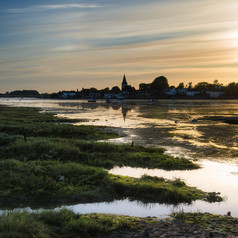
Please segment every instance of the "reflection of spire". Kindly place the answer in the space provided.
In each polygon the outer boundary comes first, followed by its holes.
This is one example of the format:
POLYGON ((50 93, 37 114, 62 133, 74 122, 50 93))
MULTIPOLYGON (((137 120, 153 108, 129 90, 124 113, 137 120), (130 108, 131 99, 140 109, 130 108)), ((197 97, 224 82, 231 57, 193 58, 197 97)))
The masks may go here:
POLYGON ((122 107, 122 113, 124 121, 126 120, 127 113, 130 111, 131 111, 131 109, 127 107, 126 108, 123 104, 122 107))

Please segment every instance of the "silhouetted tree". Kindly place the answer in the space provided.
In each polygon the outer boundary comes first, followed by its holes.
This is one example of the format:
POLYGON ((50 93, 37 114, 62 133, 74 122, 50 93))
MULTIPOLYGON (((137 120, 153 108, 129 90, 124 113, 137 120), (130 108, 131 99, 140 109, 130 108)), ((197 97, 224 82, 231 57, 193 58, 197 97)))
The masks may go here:
POLYGON ((208 91, 213 89, 214 87, 214 85, 212 84, 210 84, 206 82, 200 82, 194 86, 194 89, 198 91, 208 91))
POLYGON ((177 88, 179 89, 183 89, 184 87, 184 83, 182 82, 180 83, 179 84, 177 88))
POLYGON ((148 84, 143 83, 139 84, 139 90, 144 91, 149 91, 150 89, 151 84, 148 84))
POLYGON ((226 87, 225 92, 226 95, 229 96, 237 97, 238 99, 238 83, 233 82, 231 83, 226 87))
POLYGON ((188 85, 188 89, 192 89, 192 82, 189 82, 188 85))
POLYGON ((106 94, 110 92, 108 91, 110 91, 108 87, 105 88, 99 91, 103 94, 106 94))
POLYGON ((150 87, 151 91, 162 91, 168 88, 169 88, 169 86, 167 78, 163 76, 160 76, 158 77, 152 82, 150 87))
POLYGON ((110 92, 116 94, 120 93, 121 91, 119 87, 118 86, 114 86, 114 88, 113 86, 110 92))

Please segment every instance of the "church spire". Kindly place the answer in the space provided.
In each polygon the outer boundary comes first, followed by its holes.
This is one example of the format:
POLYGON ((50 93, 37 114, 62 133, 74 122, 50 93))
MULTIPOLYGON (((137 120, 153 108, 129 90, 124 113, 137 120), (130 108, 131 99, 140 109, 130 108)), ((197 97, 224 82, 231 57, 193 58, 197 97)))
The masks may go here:
POLYGON ((125 73, 123 79, 121 86, 122 84, 122 91, 128 84, 127 83, 125 73))
POLYGON ((124 73, 123 81, 122 82, 123 84, 127 84, 126 78, 124 73))

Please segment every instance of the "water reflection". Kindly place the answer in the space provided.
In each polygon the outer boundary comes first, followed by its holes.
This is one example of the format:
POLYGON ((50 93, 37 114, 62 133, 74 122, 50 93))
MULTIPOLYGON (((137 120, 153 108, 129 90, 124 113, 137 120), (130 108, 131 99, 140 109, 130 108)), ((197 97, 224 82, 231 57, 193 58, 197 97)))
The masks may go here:
MULTIPOLYGON (((173 212, 182 212, 180 211, 189 212, 209 212, 215 214, 226 215, 227 211, 231 211, 232 216, 238 217, 237 209, 231 210, 235 208, 235 204, 233 204, 233 207, 229 206, 222 206, 218 203, 211 204, 203 201, 197 201, 189 205, 185 204, 181 204, 176 206, 163 204, 151 203, 144 204, 134 201, 130 201, 127 199, 123 200, 117 200, 113 202, 91 203, 80 204, 67 206, 61 206, 57 208, 52 209, 57 211, 61 209, 68 209, 80 214, 95 213, 102 213, 113 214, 134 216, 141 217, 153 216, 163 218, 167 217, 173 212)), ((32 209, 29 207, 24 208, 17 208, 10 211, 18 211, 39 212, 47 210, 45 209, 32 209)), ((10 210, 0 210, 0 214, 5 212, 10 210)))
MULTIPOLYGON (((168 153, 180 157, 201 159, 208 158, 208 163, 201 162, 204 168, 196 171, 178 171, 174 172, 158 171, 154 175, 159 176, 163 176, 167 178, 180 177, 190 184, 206 191, 218 191, 222 192, 222 196, 227 196, 227 200, 219 204, 210 204, 202 201, 198 201, 189 206, 183 204, 178 207, 156 204, 151 204, 145 208, 140 204, 126 200, 111 202, 113 203, 88 204, 84 204, 73 206, 69 206, 70 209, 75 209, 79 212, 106 212, 142 216, 165 216, 175 209, 182 209, 185 211, 200 211, 224 214, 231 210, 232 215, 238 216, 238 212, 236 208, 238 195, 237 190, 238 184, 237 180, 238 146, 237 136, 238 134, 238 125, 234 125, 226 124, 222 122, 203 120, 204 116, 227 116, 231 117, 238 116, 238 100, 232 100, 223 101, 215 100, 162 100, 151 103, 145 100, 123 101, 124 102, 113 101, 109 104, 104 101, 98 101, 95 103, 91 103, 81 100, 52 100, 24 99, 20 101, 19 99, 0 99, 0 103, 12 106, 21 106, 38 107, 45 111, 55 113, 59 116, 86 120, 77 124, 96 125, 114 127, 126 134, 126 137, 110 140, 114 143, 129 143, 133 140, 136 145, 142 145, 160 147, 165 147, 168 153), (222 164, 217 163, 221 160, 222 164)), ((130 177, 135 172, 130 171, 130 177)), ((148 173, 154 173, 151 171, 145 171, 148 173)))
POLYGON ((208 157, 213 159, 217 158, 221 159, 225 155, 225 159, 230 159, 238 161, 238 143, 237 139, 238 129, 238 125, 233 125, 215 121, 200 120, 206 116, 225 116, 233 117, 238 115, 238 100, 228 100, 224 101, 216 100, 159 100, 152 103, 145 100, 140 100, 120 101, 112 100, 111 103, 107 103, 103 100, 92 103, 85 100, 52 100, 24 99, 20 101, 17 99, 8 99, 1 98, 0 102, 8 105, 17 106, 30 106, 39 107, 46 111, 50 111, 59 115, 82 120, 81 124, 105 126, 122 128, 128 136, 125 138, 125 142, 135 139, 135 143, 146 145, 168 147, 166 146, 180 147, 181 151, 185 149, 190 157, 199 158, 208 157))
MULTIPOLYGON (((8 99, 1 98, 0 102, 8 105, 17 106, 30 106, 39 107, 46 111, 50 111, 59 115, 82 120, 81 124, 115 127, 122 128, 127 135, 125 142, 133 140, 138 144, 168 147, 166 146, 180 147, 182 151, 186 150, 189 157, 200 158, 224 158, 238 161, 238 143, 237 139, 238 129, 238 125, 233 125, 215 121, 200 120, 206 116, 225 116, 233 117, 238 115, 238 100, 228 100, 224 101, 216 100, 159 100, 152 103, 145 100, 140 100, 120 101, 112 100, 111 103, 107 103, 103 100, 92 103, 85 100, 43 100, 33 99, 35 100, 25 99, 19 101, 19 99, 8 99)), ((119 140, 115 142, 123 142, 119 140)), ((179 152, 178 156, 182 156, 179 152)))
POLYGON ((117 111, 121 110, 121 113, 124 120, 125 122, 128 113, 132 110, 132 106, 124 103, 114 103, 116 102, 110 103, 111 104, 101 102, 97 103, 81 102, 59 102, 58 105, 60 108, 64 108, 69 109, 69 108, 74 109, 79 109, 83 111, 91 109, 92 110, 99 110, 104 111, 105 109, 108 110, 112 110, 110 109, 117 111))

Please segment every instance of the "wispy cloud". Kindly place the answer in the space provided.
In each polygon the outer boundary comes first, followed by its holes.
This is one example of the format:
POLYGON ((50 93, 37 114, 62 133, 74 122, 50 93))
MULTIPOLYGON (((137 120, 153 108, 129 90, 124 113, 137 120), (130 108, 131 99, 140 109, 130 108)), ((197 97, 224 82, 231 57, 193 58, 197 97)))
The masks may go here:
POLYGON ((42 5, 32 6, 25 8, 16 8, 8 9, 7 11, 11 13, 31 12, 35 12, 51 10, 60 10, 67 9, 78 8, 82 9, 89 8, 98 8, 102 6, 98 4, 59 4, 57 5, 42 5))
POLYGON ((237 80, 238 70, 238 37, 237 30, 238 18, 237 14, 238 0, 206 0, 194 1, 182 0, 178 1, 150 0, 146 1, 140 0, 129 1, 123 0, 119 1, 97 0, 88 1, 84 0, 68 0, 66 4, 59 4, 59 0, 52 0, 50 4, 43 4, 41 0, 31 1, 30 5, 18 5, 20 0, 14 0, 15 6, 6 3, 5 14, 0 15, 0 28, 2 29, 0 39, 0 75, 1 87, 11 91, 9 84, 15 85, 11 89, 20 88, 23 84, 33 88, 40 87, 53 91, 65 89, 74 85, 85 87, 95 86, 99 88, 117 85, 123 71, 127 74, 129 82, 136 87, 142 82, 151 82, 159 73, 168 77, 170 83, 176 85, 181 81, 185 82, 212 81, 216 78, 226 83, 237 80))

